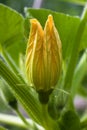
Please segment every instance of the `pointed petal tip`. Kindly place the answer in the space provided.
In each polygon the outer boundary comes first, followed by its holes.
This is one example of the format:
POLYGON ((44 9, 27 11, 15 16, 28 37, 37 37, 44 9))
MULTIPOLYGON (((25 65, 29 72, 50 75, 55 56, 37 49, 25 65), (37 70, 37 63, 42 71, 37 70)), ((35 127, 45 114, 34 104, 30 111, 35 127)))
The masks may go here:
POLYGON ((48 29, 48 32, 52 31, 52 27, 54 26, 53 16, 50 14, 49 14, 45 24, 44 31, 45 32, 47 32, 48 29))
POLYGON ((53 16, 50 14, 49 13, 48 20, 49 22, 53 22, 53 16))
POLYGON ((30 23, 33 25, 36 25, 37 23, 37 19, 30 19, 30 23))
POLYGON ((48 18, 53 18, 52 14, 50 14, 49 13, 48 18))

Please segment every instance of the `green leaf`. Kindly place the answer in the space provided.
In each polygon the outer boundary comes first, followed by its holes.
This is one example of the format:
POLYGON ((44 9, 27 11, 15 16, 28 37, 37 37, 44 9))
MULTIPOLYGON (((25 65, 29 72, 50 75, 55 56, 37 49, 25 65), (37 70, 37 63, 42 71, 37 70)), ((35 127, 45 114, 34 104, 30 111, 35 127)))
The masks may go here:
MULTIPOLYGON (((49 14, 52 14, 53 16, 56 27, 58 30, 60 37, 61 41, 62 41, 63 57, 66 58, 64 57, 68 57, 70 56, 73 45, 73 41, 74 41, 77 30, 80 23, 80 19, 79 17, 75 17, 60 13, 54 12, 50 10, 42 9, 35 9, 25 8, 25 12, 26 16, 27 17, 31 18, 31 16, 38 19, 42 26, 44 27, 46 21, 49 14)), ((28 28, 29 30, 29 27, 28 28)))
POLYGON ((55 2, 52 0, 44 0, 41 6, 41 8, 50 9, 55 11, 60 12, 67 14, 70 14, 72 16, 80 16, 84 5, 85 5, 85 2, 83 3, 79 1, 81 0, 78 0, 79 2, 72 2, 72 0, 55 0, 55 2))
POLYGON ((29 34, 30 26, 29 18, 25 18, 24 27, 24 34, 26 38, 26 40, 29 38, 29 34))
POLYGON ((0 26, 1 24, 0 29, 0 43, 5 47, 7 47, 11 45, 20 41, 21 39, 22 36, 23 38, 23 23, 24 19, 23 19, 22 15, 21 15, 14 10, 13 10, 10 8, 4 5, 0 4, 0 26))
POLYGON ((67 2, 79 4, 84 5, 87 1, 87 0, 63 0, 61 1, 67 2))
POLYGON ((85 29, 87 18, 87 7, 86 5, 83 11, 80 24, 76 35, 73 47, 71 54, 70 60, 68 66, 65 78, 64 89, 69 91, 71 87, 73 78, 74 72, 77 62, 79 52, 79 48, 81 44, 81 40, 83 33, 85 29))
POLYGON ((77 114, 73 111, 68 111, 64 114, 63 114, 59 123, 60 125, 60 129, 63 130, 80 130, 81 129, 80 126, 80 120, 77 114))
POLYGON ((24 20, 23 16, 14 10, 2 4, 0 4, 0 26, 1 24, 0 29, 0 43, 2 46, 3 47, 7 49, 11 54, 11 55, 14 59, 16 62, 18 59, 18 55, 21 50, 23 52, 25 48, 24 39, 24 28, 23 23, 24 25, 24 20), (15 51, 16 49, 16 53, 15 51))
POLYGON ((78 89, 77 93, 81 96, 85 98, 87 98, 87 87, 84 87, 81 83, 78 88, 78 89))
MULTIPOLYGON (((83 78, 87 72, 87 55, 85 51, 81 58, 80 58, 80 60, 77 66, 76 66, 75 73, 74 73, 73 81, 72 81, 72 89, 71 89, 71 93, 73 98, 74 98, 75 95, 76 95, 78 89, 82 88, 81 90, 83 92, 83 87, 80 87, 81 85, 80 85, 83 78), (79 87, 80 87, 80 88, 79 87)), ((87 92, 86 91, 84 91, 87 94, 87 92)))
POLYGON ((86 49, 87 47, 87 25, 86 25, 81 39, 81 43, 80 50, 86 49))
POLYGON ((0 126, 0 130, 8 130, 4 128, 5 127, 0 126))

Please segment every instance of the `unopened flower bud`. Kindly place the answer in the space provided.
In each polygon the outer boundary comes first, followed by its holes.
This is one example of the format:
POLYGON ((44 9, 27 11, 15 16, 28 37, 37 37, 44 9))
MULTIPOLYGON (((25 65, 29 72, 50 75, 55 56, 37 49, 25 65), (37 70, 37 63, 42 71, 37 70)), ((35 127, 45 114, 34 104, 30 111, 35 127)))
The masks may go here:
POLYGON ((30 84, 33 84, 38 92, 47 92, 53 89, 57 83, 58 81, 61 69, 62 54, 61 53, 61 42, 59 36, 59 35, 55 26, 54 23, 52 15, 49 15, 45 25, 44 31, 42 28, 40 24, 36 19, 32 19, 31 22, 31 27, 30 31, 29 40, 27 45, 26 56, 26 71, 28 79, 30 84))

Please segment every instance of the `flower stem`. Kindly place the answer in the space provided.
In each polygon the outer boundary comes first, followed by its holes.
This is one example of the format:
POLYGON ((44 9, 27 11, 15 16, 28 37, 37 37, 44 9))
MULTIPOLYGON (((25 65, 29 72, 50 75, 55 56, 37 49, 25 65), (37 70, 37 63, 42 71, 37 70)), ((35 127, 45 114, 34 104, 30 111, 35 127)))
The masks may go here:
POLYGON ((56 122, 53 122, 55 121, 51 119, 48 113, 48 104, 42 104, 42 108, 43 118, 43 126, 45 129, 46 130, 53 130, 56 129, 54 130, 59 130, 58 126, 56 122))
POLYGON ((17 109, 15 110, 17 114, 27 127, 29 126, 29 124, 25 118, 21 113, 19 110, 20 109, 17 109))
POLYGON ((48 117, 47 108, 47 104, 42 104, 42 111, 44 120, 43 121, 44 126, 46 130, 48 130, 49 124, 48 119, 49 121, 48 117))

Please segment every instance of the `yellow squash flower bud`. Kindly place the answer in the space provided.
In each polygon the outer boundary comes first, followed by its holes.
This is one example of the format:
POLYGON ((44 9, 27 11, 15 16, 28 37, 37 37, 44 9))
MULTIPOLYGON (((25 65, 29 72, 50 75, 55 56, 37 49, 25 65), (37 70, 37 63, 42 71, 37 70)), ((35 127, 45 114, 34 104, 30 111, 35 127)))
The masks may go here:
POLYGON ((26 71, 28 79, 30 83, 30 84, 34 85, 37 91, 41 91, 46 92, 53 89, 57 83, 58 81, 61 69, 61 62, 62 58, 61 49, 61 42, 59 36, 59 35, 55 26, 54 23, 52 15, 49 15, 45 25, 44 31, 42 28, 39 22, 35 19, 31 19, 31 27, 30 31, 29 40, 27 45, 26 54, 26 71))

